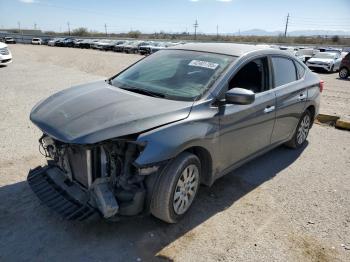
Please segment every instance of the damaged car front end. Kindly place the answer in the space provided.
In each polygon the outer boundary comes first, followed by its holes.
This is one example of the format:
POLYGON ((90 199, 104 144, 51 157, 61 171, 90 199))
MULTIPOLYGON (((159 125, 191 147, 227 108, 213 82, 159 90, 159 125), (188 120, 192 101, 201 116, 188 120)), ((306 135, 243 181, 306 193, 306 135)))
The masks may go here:
POLYGON ((112 140, 94 145, 81 145, 67 144, 56 140, 44 134, 40 139, 40 151, 48 160, 48 165, 44 167, 39 167, 29 172, 28 181, 31 187, 41 200, 68 219, 77 219, 82 220, 91 216, 96 210, 105 218, 111 218, 116 215, 129 216, 140 214, 143 210, 146 192, 144 181, 145 175, 158 171, 158 167, 142 169, 137 167, 134 162, 144 147, 144 145, 127 138, 124 139, 112 140))

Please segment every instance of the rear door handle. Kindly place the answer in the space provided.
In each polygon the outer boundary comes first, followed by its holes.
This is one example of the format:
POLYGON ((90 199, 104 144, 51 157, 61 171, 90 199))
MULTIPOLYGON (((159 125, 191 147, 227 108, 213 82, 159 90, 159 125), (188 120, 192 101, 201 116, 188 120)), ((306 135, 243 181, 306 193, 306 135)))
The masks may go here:
POLYGON ((301 101, 305 100, 307 96, 306 95, 305 93, 301 93, 298 98, 299 101, 301 101))
POLYGON ((275 106, 268 106, 264 109, 264 113, 269 113, 275 110, 275 106))

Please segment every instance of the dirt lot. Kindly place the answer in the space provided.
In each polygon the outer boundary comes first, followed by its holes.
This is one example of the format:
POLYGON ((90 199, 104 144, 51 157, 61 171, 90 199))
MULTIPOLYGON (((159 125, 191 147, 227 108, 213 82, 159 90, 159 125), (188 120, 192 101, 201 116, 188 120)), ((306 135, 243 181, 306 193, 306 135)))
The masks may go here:
MULTIPOLYGON (((0 201, 0 261, 146 261, 163 260, 186 261, 350 261, 350 132, 316 125, 312 129, 307 144, 303 149, 295 151, 280 147, 244 166, 218 181, 210 188, 202 187, 198 199, 185 219, 176 225, 168 225, 152 217, 135 218, 117 223, 110 223, 100 220, 81 223, 64 221, 39 203, 25 181, 28 169, 43 163, 43 157, 39 154, 37 140, 41 134, 28 119, 30 109, 41 99, 71 85, 102 79, 115 73, 122 68, 138 60, 141 56, 40 46, 15 45, 11 47, 15 61, 7 67, 0 68, 0 201)), ((350 117, 350 81, 337 80, 337 74, 321 74, 327 85, 322 100, 322 112, 335 113, 350 117)))

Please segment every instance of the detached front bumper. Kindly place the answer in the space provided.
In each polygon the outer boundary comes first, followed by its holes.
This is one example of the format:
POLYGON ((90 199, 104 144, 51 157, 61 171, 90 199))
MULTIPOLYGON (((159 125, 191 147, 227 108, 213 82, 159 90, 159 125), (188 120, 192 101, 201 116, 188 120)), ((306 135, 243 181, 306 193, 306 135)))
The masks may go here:
POLYGON ((84 190, 76 184, 66 180, 60 168, 47 166, 43 167, 40 166, 32 170, 30 170, 28 175, 27 180, 31 188, 40 200, 42 202, 47 206, 63 216, 65 218, 69 220, 77 220, 81 221, 86 219, 97 213, 97 211, 90 203, 90 197, 88 192, 84 190))

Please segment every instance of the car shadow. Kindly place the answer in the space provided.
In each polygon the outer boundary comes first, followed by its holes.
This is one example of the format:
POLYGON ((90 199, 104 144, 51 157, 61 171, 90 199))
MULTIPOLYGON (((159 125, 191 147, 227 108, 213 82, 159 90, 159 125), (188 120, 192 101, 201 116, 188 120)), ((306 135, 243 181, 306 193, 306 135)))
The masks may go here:
POLYGON ((346 81, 350 81, 350 78, 349 77, 345 79, 343 79, 339 77, 335 78, 338 80, 346 81))
POLYGON ((71 261, 104 261, 108 260, 119 261, 168 261, 172 259, 159 255, 160 251, 178 239, 216 214, 228 208, 245 195, 277 175, 293 163, 307 147, 307 142, 304 147, 294 150, 283 147, 279 147, 237 169, 233 172, 216 181, 212 187, 201 187, 199 194, 192 207, 183 220, 176 224, 167 224, 151 216, 136 217, 114 223, 99 219, 82 222, 72 222, 63 220, 40 203, 34 195, 25 181, 10 185, 0 187, 0 243, 7 243, 0 245, 0 260, 6 261, 11 260, 18 261, 29 260, 40 257, 52 261, 61 261, 67 259, 71 261))

